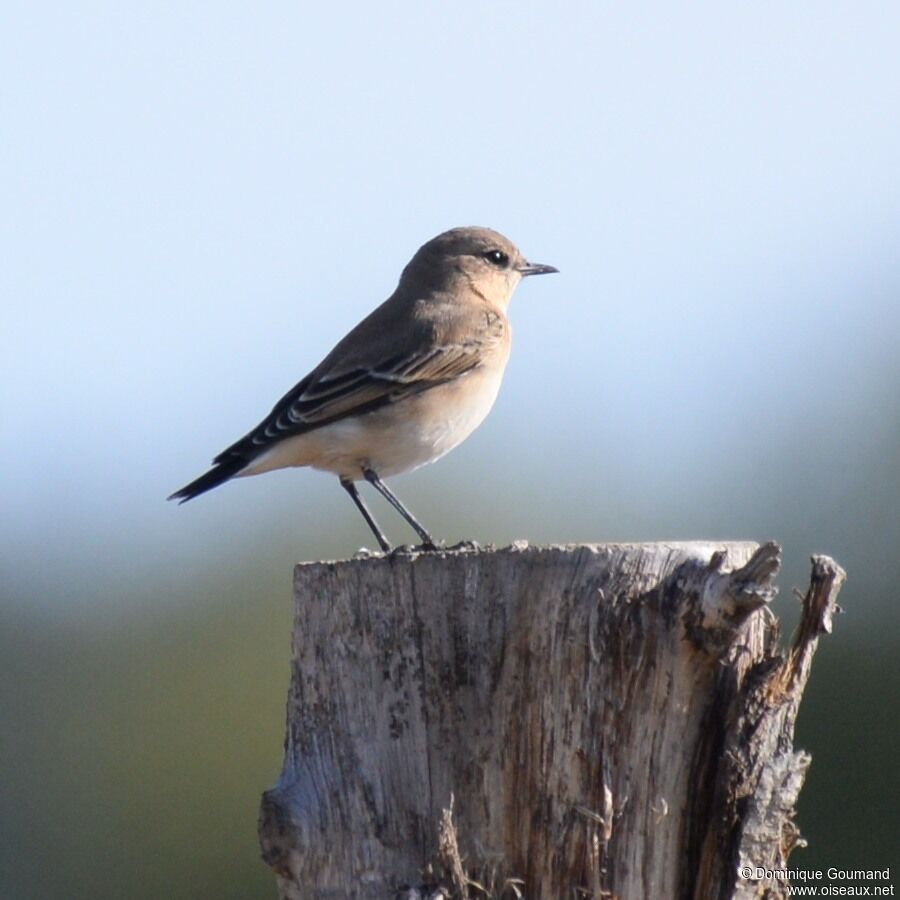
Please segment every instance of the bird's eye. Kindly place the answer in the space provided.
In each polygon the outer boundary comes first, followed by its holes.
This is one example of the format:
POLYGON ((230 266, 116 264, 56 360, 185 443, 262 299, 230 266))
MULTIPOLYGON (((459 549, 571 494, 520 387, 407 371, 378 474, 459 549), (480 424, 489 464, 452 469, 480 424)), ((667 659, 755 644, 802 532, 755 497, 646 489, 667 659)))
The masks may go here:
POLYGON ((483 253, 483 258, 492 264, 500 268, 505 268, 509 262, 509 255, 500 250, 491 250, 483 253))

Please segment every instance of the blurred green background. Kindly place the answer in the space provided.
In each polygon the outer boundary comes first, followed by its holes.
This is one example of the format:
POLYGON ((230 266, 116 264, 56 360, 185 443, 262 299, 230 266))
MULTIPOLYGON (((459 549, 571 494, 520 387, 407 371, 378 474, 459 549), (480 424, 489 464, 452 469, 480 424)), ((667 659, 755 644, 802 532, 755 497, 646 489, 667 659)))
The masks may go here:
MULTIPOLYGON (((810 846, 791 857, 797 868, 882 868, 897 863, 900 528, 900 256, 900 14, 889 4, 555 4, 364 5, 7 4, 0 16, 0 185, 3 207, 0 451, 5 479, 0 522, 0 896, 7 898, 272 898, 275 883, 258 857, 255 831, 259 794, 278 777, 288 673, 292 565, 298 560, 345 557, 372 539, 336 482, 315 472, 283 472, 235 483, 180 509, 162 500, 248 428, 395 284, 400 268, 423 240, 454 224, 488 224, 508 234, 532 260, 556 264, 563 274, 523 285, 512 302, 515 348, 500 400, 483 429, 438 465, 394 480, 400 496, 445 540, 530 541, 777 538, 786 550, 778 610, 789 632, 812 552, 830 553, 850 572, 835 633, 820 646, 799 722, 797 744, 814 754, 798 817, 810 846)), ((396 541, 410 538, 380 504, 375 507, 396 541)))

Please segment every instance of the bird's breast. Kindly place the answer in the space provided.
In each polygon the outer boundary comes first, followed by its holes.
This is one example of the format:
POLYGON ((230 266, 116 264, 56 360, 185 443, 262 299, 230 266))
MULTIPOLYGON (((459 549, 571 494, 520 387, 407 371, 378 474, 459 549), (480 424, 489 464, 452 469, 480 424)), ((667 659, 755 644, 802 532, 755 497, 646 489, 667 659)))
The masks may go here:
POLYGON ((359 420, 359 424, 367 433, 365 441, 370 455, 369 464, 380 474, 386 476, 409 470, 437 460, 462 442, 482 423, 494 404, 501 384, 506 360, 503 365, 479 368, 451 382, 410 397, 371 415, 372 421, 359 420), (377 433, 377 440, 371 439, 377 433))
POLYGON ((383 477, 414 469, 440 458, 467 438, 483 421, 495 402, 508 359, 510 346, 508 334, 482 360, 480 365, 467 373, 448 382, 409 396, 363 415, 350 416, 279 442, 251 462, 240 474, 249 475, 284 467, 308 466, 353 479, 361 479, 363 468, 372 468, 383 477))

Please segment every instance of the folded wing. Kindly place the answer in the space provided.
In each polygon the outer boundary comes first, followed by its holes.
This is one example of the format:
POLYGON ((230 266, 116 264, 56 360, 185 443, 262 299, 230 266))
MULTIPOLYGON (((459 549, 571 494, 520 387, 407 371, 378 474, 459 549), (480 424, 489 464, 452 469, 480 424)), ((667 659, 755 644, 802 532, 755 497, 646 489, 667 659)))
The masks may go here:
POLYGON ((347 417, 367 413, 462 376, 478 367, 482 358, 482 346, 477 343, 430 347, 427 351, 394 358, 375 368, 362 367, 313 373, 298 384, 279 401, 268 416, 250 433, 217 456, 214 462, 219 465, 237 457, 248 461, 276 442, 311 430, 347 417))

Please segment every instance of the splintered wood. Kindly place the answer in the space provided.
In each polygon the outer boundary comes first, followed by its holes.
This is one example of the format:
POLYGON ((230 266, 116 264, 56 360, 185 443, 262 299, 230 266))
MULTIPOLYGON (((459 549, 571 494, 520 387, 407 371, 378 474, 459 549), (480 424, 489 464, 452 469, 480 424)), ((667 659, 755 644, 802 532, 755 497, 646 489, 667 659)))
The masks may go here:
POLYGON ((770 610, 780 552, 775 544, 685 543, 483 549, 469 546, 428 553, 408 552, 296 567, 292 671, 284 767, 279 783, 262 797, 260 840, 284 900, 339 898, 651 898, 783 896, 786 885, 741 881, 737 867, 782 865, 800 837, 791 819, 809 757, 792 749, 794 722, 818 636, 828 629, 844 573, 828 557, 817 557, 795 645, 783 654, 770 610))

